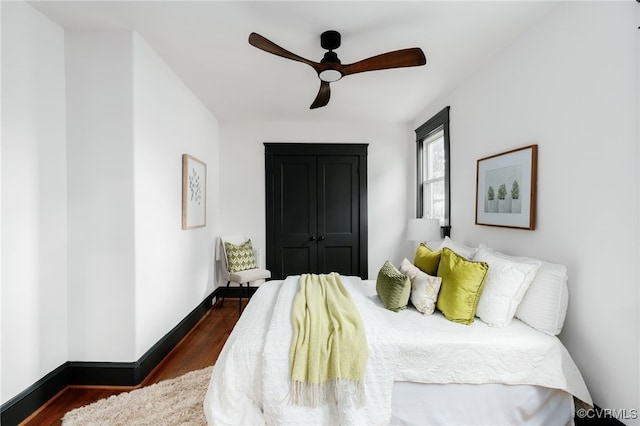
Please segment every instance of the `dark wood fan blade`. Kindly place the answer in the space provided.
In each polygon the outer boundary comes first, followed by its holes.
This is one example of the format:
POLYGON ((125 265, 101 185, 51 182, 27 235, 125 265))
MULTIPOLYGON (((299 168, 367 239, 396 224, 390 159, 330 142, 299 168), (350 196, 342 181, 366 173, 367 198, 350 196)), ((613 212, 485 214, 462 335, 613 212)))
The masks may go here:
POLYGON ((323 81, 321 81, 321 85, 318 93, 314 101, 310 107, 310 109, 313 109, 325 106, 328 104, 330 97, 330 83, 323 81))
POLYGON ((272 54, 289 59, 300 62, 305 63, 313 67, 317 72, 319 64, 304 58, 289 51, 281 47, 262 36, 254 32, 250 34, 248 41, 251 45, 257 48, 272 54))
POLYGON ((385 53, 380 55, 374 56, 352 64, 344 65, 341 70, 343 76, 362 72, 395 68, 418 66, 426 64, 426 59, 423 51, 419 48, 409 48, 385 53))

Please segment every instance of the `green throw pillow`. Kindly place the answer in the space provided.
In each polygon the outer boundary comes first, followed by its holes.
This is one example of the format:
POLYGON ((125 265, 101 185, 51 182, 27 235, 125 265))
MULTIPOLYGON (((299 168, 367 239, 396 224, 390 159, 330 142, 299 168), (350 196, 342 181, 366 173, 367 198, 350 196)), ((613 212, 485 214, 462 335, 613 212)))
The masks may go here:
POLYGON ((456 322, 468 325, 473 323, 477 307, 485 282, 485 278, 489 267, 487 263, 470 261, 459 255, 447 247, 443 248, 437 275, 442 278, 442 282, 436 306, 450 321, 456 322))
POLYGON ((409 299, 411 291, 411 282, 409 278, 403 274, 393 265, 387 260, 380 270, 377 277, 376 284, 376 290, 386 309, 396 312, 406 309, 409 299))
POLYGON ((441 251, 434 251, 427 246, 421 242, 416 251, 414 261, 414 265, 427 274, 432 276, 436 276, 441 257, 441 251))
POLYGON ((236 245, 228 242, 224 242, 228 266, 231 273, 257 268, 257 263, 253 251, 251 240, 250 239, 240 245, 236 245))

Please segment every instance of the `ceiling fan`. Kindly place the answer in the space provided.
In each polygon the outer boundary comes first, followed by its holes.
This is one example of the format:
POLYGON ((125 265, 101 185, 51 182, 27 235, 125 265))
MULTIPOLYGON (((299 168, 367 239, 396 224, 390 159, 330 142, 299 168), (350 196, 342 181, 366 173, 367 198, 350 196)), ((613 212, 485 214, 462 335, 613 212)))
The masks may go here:
POLYGON ((321 47, 327 50, 322 60, 318 63, 299 56, 281 47, 255 32, 251 33, 249 37, 249 43, 253 46, 272 54, 310 65, 316 71, 321 82, 318 94, 309 109, 326 106, 330 98, 330 83, 337 81, 348 75, 370 71, 406 67, 418 66, 426 64, 426 58, 421 48, 408 48, 385 53, 362 60, 351 64, 343 65, 334 50, 341 46, 341 36, 339 32, 331 30, 321 33, 321 47))

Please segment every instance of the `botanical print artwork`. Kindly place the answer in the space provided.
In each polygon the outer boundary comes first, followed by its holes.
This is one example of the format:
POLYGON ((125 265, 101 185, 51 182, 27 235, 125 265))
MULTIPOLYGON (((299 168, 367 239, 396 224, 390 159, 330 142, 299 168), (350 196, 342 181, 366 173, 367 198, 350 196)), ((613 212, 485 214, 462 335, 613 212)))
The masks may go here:
POLYGON ((487 188, 485 194, 484 213, 508 213, 521 214, 520 188, 522 180, 523 171, 522 164, 493 169, 489 170, 485 172, 485 188, 487 188))
POLYGON ((538 145, 531 145, 480 159, 477 163, 476 182, 476 224, 481 225, 498 226, 534 230, 535 226, 537 165, 537 157, 538 145))
POLYGON ((183 154, 182 161, 182 229, 190 229, 206 226, 206 164, 203 162, 187 154, 183 154))
POLYGON ((202 186, 200 174, 198 172, 195 168, 191 168, 189 175, 189 185, 190 201, 200 206, 202 198, 202 186))

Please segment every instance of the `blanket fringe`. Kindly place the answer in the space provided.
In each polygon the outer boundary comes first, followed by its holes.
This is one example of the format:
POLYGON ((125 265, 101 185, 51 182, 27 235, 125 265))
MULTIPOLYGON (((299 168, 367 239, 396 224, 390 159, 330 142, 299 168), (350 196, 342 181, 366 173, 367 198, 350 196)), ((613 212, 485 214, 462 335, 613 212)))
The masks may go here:
POLYGON ((312 407, 318 407, 327 403, 335 403, 343 407, 351 407, 360 408, 364 407, 365 401, 365 394, 364 383, 361 381, 346 379, 335 379, 319 383, 311 383, 300 381, 291 381, 290 403, 294 405, 312 407))

